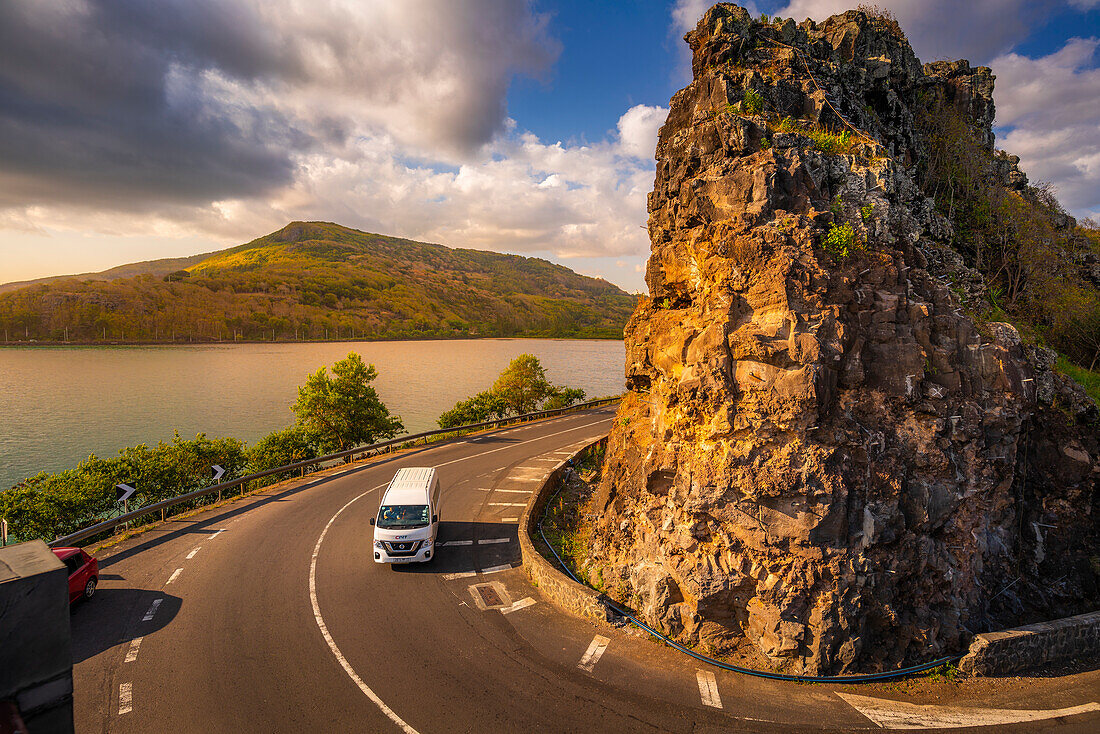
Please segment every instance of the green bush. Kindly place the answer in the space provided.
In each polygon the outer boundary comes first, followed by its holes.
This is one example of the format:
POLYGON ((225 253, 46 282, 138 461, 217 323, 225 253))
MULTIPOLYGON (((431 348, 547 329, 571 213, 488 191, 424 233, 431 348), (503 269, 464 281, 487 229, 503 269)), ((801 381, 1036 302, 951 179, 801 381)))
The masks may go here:
MULTIPOLYGON (((294 426, 268 434, 247 450, 247 473, 252 474, 314 458, 319 455, 315 441, 308 431, 299 426, 294 426)), ((296 472, 282 472, 260 480, 265 484, 277 482, 294 475, 296 472)))
POLYGON ((855 250, 861 248, 856 233, 850 224, 845 223, 841 225, 832 224, 823 243, 824 250, 839 258, 846 258, 855 250))
POLYGON ((747 88, 744 93, 741 110, 744 114, 753 115, 760 113, 763 109, 763 99, 761 95, 751 88, 747 88))
POLYGON ((437 421, 441 428, 449 428, 464 424, 498 420, 509 415, 518 415, 530 412, 566 407, 584 399, 585 393, 581 389, 555 386, 546 379, 545 370, 536 356, 529 354, 522 354, 514 359, 502 372, 490 389, 458 403, 450 410, 442 414, 437 421))

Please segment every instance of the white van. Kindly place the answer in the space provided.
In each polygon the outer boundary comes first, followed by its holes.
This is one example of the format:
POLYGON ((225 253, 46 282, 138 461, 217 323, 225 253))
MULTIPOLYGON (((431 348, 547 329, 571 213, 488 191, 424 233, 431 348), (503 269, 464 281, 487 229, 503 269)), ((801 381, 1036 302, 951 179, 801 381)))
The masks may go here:
POLYGON ((427 562, 433 557, 439 522, 440 484, 434 468, 403 468, 397 472, 384 493, 377 517, 370 520, 370 524, 374 526, 374 560, 379 563, 427 562))

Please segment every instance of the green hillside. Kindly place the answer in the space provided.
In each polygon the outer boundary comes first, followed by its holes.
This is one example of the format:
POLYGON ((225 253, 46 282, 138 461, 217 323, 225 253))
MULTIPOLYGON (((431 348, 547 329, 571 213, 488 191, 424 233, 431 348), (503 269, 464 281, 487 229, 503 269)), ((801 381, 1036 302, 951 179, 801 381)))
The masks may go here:
POLYGON ((65 279, 0 293, 0 328, 8 341, 121 341, 178 342, 222 340, 373 338, 377 339, 512 336, 618 338, 637 299, 605 281, 580 275, 567 268, 540 259, 442 246, 363 232, 329 223, 295 222, 263 238, 213 254, 186 268, 159 277, 146 274, 106 281, 65 279))

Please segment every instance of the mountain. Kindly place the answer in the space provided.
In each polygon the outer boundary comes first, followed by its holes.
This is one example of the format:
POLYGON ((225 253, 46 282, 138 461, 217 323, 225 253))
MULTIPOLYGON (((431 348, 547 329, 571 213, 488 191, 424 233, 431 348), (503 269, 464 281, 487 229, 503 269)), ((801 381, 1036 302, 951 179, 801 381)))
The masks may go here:
POLYGON ((49 276, 30 280, 9 282, 0 284, 0 293, 16 290, 20 288, 64 280, 93 280, 106 281, 146 274, 161 277, 175 271, 187 268, 208 258, 215 253, 204 253, 183 257, 152 260, 122 265, 102 271, 70 275, 49 276))
POLYGON ((618 338, 637 299, 604 280, 587 277, 541 259, 437 245, 364 232, 326 222, 293 222, 277 232, 205 257, 168 272, 157 270, 110 280, 77 276, 31 285, 0 294, 0 327, 11 340, 181 342, 244 339, 441 338, 524 336, 618 338))

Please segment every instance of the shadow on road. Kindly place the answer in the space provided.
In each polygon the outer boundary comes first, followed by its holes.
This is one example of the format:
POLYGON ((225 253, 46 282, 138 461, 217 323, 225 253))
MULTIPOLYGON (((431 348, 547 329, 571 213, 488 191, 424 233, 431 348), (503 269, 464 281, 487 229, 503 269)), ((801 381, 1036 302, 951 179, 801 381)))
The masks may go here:
POLYGON ((520 439, 513 437, 492 434, 488 435, 471 437, 466 439, 467 443, 482 445, 516 443, 520 442, 520 439))
POLYGON ((154 634, 171 623, 181 608, 182 602, 180 598, 157 590, 100 588, 92 599, 73 605, 71 620, 73 663, 77 664, 117 645, 128 642, 136 637, 154 634), (142 619, 148 612, 156 599, 161 599, 152 619, 146 622, 142 619))
POLYGON ((437 541, 436 556, 428 563, 390 564, 394 572, 413 574, 443 574, 475 572, 504 565, 518 566, 521 561, 518 539, 518 526, 514 523, 456 522, 441 521, 437 541), (451 544, 457 541, 472 541, 468 544, 451 544))

